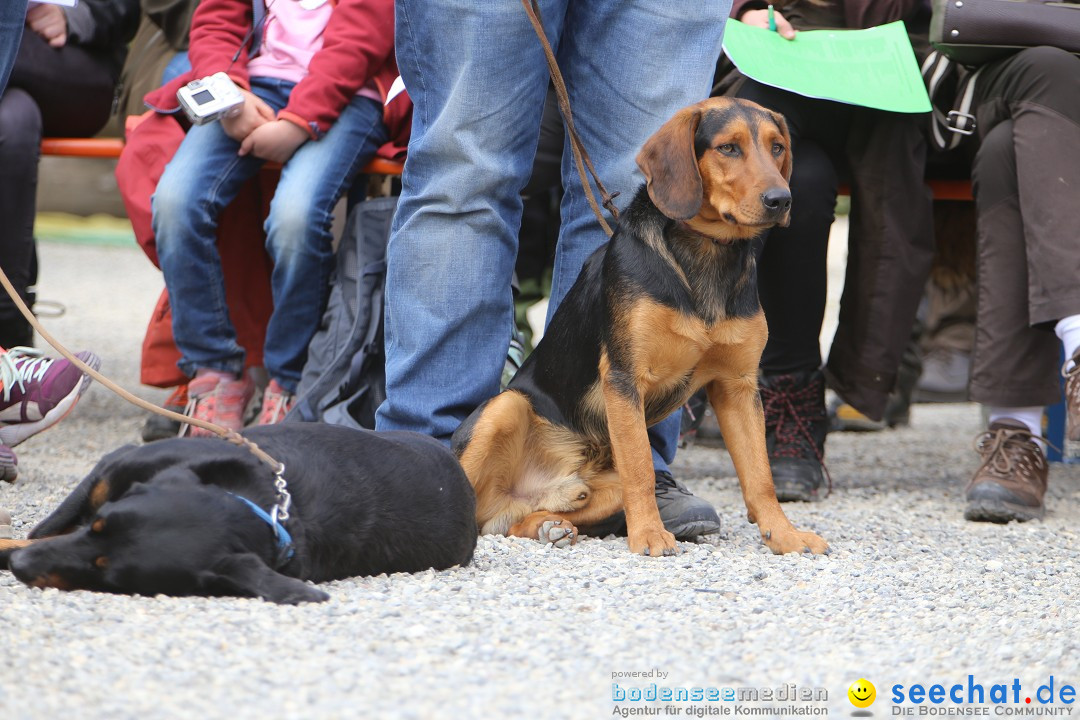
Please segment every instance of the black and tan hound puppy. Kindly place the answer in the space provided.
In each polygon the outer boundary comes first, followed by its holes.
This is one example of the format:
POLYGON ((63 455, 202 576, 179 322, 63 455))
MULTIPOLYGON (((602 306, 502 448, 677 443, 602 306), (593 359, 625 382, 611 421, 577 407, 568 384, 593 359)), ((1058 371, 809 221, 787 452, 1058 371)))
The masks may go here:
POLYGON ((758 300, 753 242, 769 228, 790 221, 790 138, 783 116, 746 101, 715 97, 681 110, 647 141, 636 159, 647 180, 626 209, 610 242, 593 254, 555 314, 541 342, 520 369, 507 390, 478 408, 454 434, 454 447, 477 494, 480 531, 537 538, 553 521, 586 529, 624 508, 631 551, 655 556, 676 553, 675 537, 662 526, 654 495, 654 473, 646 428, 681 407, 696 390, 705 386, 737 471, 750 522, 757 523, 765 543, 775 552, 824 552, 827 544, 816 534, 795 530, 777 501, 767 458, 763 412, 758 393, 758 363, 767 338, 766 322, 758 300))
POLYGON ((270 514, 276 502, 275 477, 270 468, 245 448, 214 438, 182 438, 122 448, 105 456, 61 505, 30 533, 29 540, 0 540, 0 568, 10 568, 18 579, 31 586, 148 595, 229 595, 255 597, 286 604, 327 600, 329 595, 304 581, 322 582, 353 576, 447 568, 470 563, 477 539, 474 493, 455 457, 439 442, 413 432, 376 433, 323 424, 294 423, 253 428, 243 434, 285 466, 285 477, 292 501, 288 522, 275 524, 270 514))

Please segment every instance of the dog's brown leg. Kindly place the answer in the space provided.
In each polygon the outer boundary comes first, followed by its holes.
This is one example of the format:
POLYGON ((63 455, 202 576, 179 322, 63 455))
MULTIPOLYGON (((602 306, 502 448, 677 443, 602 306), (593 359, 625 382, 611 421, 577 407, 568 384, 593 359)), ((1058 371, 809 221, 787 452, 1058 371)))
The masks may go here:
POLYGON ((513 483, 520 477, 526 439, 531 425, 532 410, 528 399, 520 393, 508 390, 493 398, 485 408, 472 431, 468 444, 459 459, 477 495, 477 520, 483 532, 505 532, 512 520, 501 520, 510 510, 513 483))
POLYGON ((641 395, 626 372, 611 369, 607 357, 603 356, 600 363, 600 374, 614 464, 622 482, 623 500, 627 524, 628 544, 632 552, 655 556, 677 554, 678 548, 674 536, 665 529, 659 515, 655 497, 655 477, 641 395))
POLYGON ((727 447, 735 466, 750 521, 757 524, 765 543, 774 553, 803 552, 823 553, 827 548, 827 543, 814 533, 798 531, 787 518, 777 499, 769 465, 765 440, 764 417, 757 386, 756 364, 739 378, 714 380, 707 387, 708 395, 717 417, 727 447))

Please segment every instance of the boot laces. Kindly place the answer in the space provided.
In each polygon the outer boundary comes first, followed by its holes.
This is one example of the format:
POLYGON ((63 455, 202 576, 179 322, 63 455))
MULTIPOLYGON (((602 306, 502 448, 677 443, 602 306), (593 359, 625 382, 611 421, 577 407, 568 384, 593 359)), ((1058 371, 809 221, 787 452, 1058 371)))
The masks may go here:
POLYGON ((1046 466, 1046 461, 1035 442, 1035 436, 1029 431, 1018 428, 999 428, 983 432, 976 438, 975 448, 984 458, 983 467, 996 477, 1007 480, 1019 475, 1027 480, 1041 483, 1046 466))
POLYGON ((759 389, 763 401, 766 430, 773 429, 775 434, 774 456, 799 458, 806 457, 805 448, 809 448, 821 466, 827 480, 829 494, 832 489, 832 479, 823 458, 823 454, 810 430, 809 423, 827 423, 827 417, 823 404, 817 401, 821 390, 816 387, 817 381, 812 381, 799 388, 795 387, 794 378, 781 376, 776 378, 773 386, 761 385, 759 389))

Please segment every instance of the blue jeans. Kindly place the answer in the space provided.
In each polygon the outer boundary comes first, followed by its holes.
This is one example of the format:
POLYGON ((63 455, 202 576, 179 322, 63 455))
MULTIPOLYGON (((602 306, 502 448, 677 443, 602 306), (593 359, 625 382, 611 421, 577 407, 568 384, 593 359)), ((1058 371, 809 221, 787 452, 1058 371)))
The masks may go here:
MULTIPOLYGON (((388 138, 379 102, 355 96, 321 140, 305 142, 284 166, 265 222, 266 246, 274 265, 271 280, 274 308, 267 329, 263 359, 269 375, 290 392, 296 391, 310 340, 317 329, 329 293, 329 278, 334 262, 331 227, 333 208, 356 174, 388 138)), ((226 135, 218 122, 193 127, 164 171, 152 199, 153 223, 160 263, 170 297, 174 337, 182 356, 178 367, 191 377, 200 367, 239 374, 244 368, 244 350, 239 345, 228 312, 220 257, 217 251, 217 220, 223 208, 236 196, 244 182, 256 174, 265 161, 251 155, 237 156, 238 143, 226 135)), ((285 105, 294 83, 268 78, 254 78, 251 91, 277 111, 285 105)))
MULTIPOLYGON (((402 182, 403 188, 389 243, 386 300, 387 399, 377 412, 377 428, 415 430, 445 441, 472 410, 497 392, 514 320, 511 287, 522 206, 520 191, 530 179, 549 74, 539 42, 519 2, 476 3, 471 0, 396 0, 396 45, 399 70, 414 102, 413 129, 402 182)), ((542 15, 567 84, 576 126, 603 182, 624 207, 643 179, 633 160, 642 144, 675 110, 708 96, 730 2, 637 0, 540 0, 542 15)), ((564 152, 562 217, 550 306, 552 311, 575 280, 587 256, 607 239, 587 204, 568 149, 564 152)), ((678 430, 678 416, 665 427, 663 453, 673 457, 678 430)))
POLYGON ((27 8, 27 0, 4 0, 0 5, 0 97, 2 97, 18 52, 24 27, 27 8))

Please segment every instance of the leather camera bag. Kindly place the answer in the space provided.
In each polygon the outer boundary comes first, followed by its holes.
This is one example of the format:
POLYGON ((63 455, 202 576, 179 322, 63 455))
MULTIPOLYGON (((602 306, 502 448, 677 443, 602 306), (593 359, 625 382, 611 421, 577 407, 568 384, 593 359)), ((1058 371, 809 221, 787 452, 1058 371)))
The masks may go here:
POLYGON ((932 0, 933 10, 930 31, 930 43, 949 59, 965 65, 977 65, 1006 56, 1028 47, 1041 46, 1052 46, 1080 54, 1080 4, 1073 2, 1043 2, 1036 0, 932 0))

